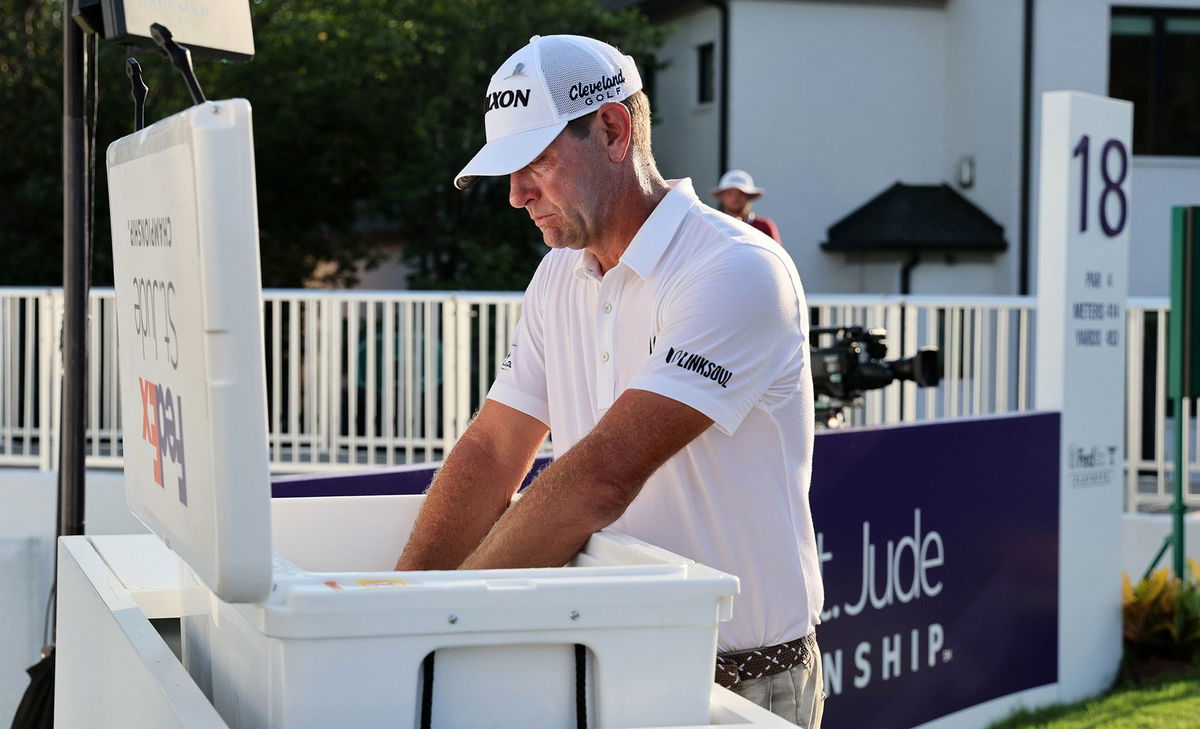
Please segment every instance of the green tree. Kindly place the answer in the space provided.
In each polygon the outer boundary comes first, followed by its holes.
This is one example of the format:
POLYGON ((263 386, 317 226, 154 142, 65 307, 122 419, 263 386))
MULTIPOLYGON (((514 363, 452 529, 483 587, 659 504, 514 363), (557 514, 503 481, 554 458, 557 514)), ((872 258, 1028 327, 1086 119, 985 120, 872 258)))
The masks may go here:
POLYGON ((0 262, 0 284, 47 284, 61 282, 62 214, 61 175, 62 108, 61 95, 61 27, 56 9, 48 3, 35 0, 0 0, 0 61, 0 262))
MULTIPOLYGON (((492 70, 534 34, 575 33, 604 38, 648 64, 663 35, 634 10, 608 12, 593 0, 547 0, 511 3, 492 0, 254 0, 251 6, 256 43, 256 58, 246 63, 195 62, 197 77, 209 98, 247 97, 253 104, 263 280, 265 286, 297 286, 310 278, 319 263, 331 263, 331 282, 349 282, 358 263, 372 260, 375 248, 366 231, 381 227, 396 233, 414 273, 410 285, 420 288, 511 289, 523 287, 545 248, 525 215, 508 207, 506 179, 488 180, 465 192, 453 189, 452 177, 484 142, 482 97, 492 70)), ((0 284, 49 284, 61 281, 61 5, 33 0, 0 0, 0 15, 19 19, 0 32, 0 179, 0 284)), ((124 71, 126 49, 103 41, 99 44, 95 282, 112 282, 103 150, 107 143, 131 130, 132 104, 124 71)), ((149 91, 147 124, 190 105, 181 81, 162 57, 146 52, 141 60, 149 91)))

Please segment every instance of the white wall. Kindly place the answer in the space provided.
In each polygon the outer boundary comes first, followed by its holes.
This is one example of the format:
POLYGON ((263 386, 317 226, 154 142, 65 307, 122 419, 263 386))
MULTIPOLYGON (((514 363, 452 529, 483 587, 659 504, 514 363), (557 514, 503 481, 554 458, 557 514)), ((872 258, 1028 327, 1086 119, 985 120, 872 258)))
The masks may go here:
MULTIPOLYGON (((1017 294, 1019 277, 1021 136, 1022 3, 990 0, 952 0, 946 4, 947 27, 945 137, 946 168, 943 175, 957 190, 1001 224, 1009 247, 1005 254, 988 258, 987 271, 969 280, 981 284, 980 293, 1017 294), (969 189, 958 187, 958 161, 966 155, 975 158, 975 182, 969 189)), ((970 291, 956 288, 945 279, 956 272, 943 268, 938 279, 920 290, 926 292, 970 291)))
MULTIPOLYGON (((1036 4, 1034 61, 1035 115, 1035 156, 1041 93, 1055 90, 1076 90, 1103 95, 1108 94, 1108 60, 1110 9, 1113 5, 1200 9, 1200 1, 1188 0, 1055 0, 1036 4)), ((1136 296, 1164 296, 1169 294, 1170 226, 1170 206, 1182 204, 1200 205, 1200 158, 1137 157, 1134 162, 1131 184, 1133 204, 1130 222, 1130 262, 1129 294, 1136 296)), ((1037 192, 1035 179, 1032 200, 1035 221, 1037 192)))
MULTIPOLYGON (((1135 585, 1139 581, 1172 530, 1172 517, 1168 514, 1127 513, 1123 515, 1122 529, 1123 553, 1122 570, 1135 585)), ((1184 526, 1185 530, 1184 553, 1191 559, 1200 560, 1200 514, 1192 513, 1185 516, 1184 526)), ((1157 564, 1158 568, 1172 568, 1174 557, 1169 547, 1157 564)))
MULTIPOLYGON (((2 468, 0 472, 0 571, 0 726, 8 726, 29 683, 25 669, 37 661, 43 642, 43 626, 53 571, 53 541, 56 528, 57 474, 30 469, 2 468)), ((122 475, 119 471, 88 471, 86 478, 85 522, 88 534, 140 533, 146 531, 129 512, 125 504, 122 475)))
POLYGON ((668 38, 659 53, 660 59, 669 60, 671 65, 657 73, 652 101, 652 114, 656 122, 652 132, 653 149, 661 173, 667 178, 693 177, 698 191, 703 196, 708 187, 715 184, 719 162, 720 76, 720 17, 718 9, 700 2, 684 4, 676 13, 662 18, 662 22, 672 25, 675 30, 668 38), (715 101, 702 105, 697 102, 698 76, 697 46, 712 42, 715 47, 714 69, 716 76, 715 101))
MULTIPOLYGON (((941 140, 945 132, 943 66, 946 49, 946 15, 939 7, 827 2, 780 2, 769 0, 736 0, 731 3, 731 92, 729 166, 748 170, 768 193, 755 205, 755 210, 776 220, 808 290, 816 292, 898 292, 900 262, 847 264, 844 254, 826 254, 818 248, 831 225, 898 180, 910 183, 940 182, 944 177, 945 161, 941 140)), ((699 179, 699 187, 708 188, 716 179, 699 179)))
MULTIPOLYGON (((913 293, 1016 294, 1019 282, 1021 125, 1022 3, 991 0, 730 0, 732 54, 729 167, 745 167, 768 192, 754 209, 775 219, 810 292, 898 292, 901 259, 822 253, 817 246, 826 239, 827 228, 897 180, 915 184, 955 183, 957 161, 966 154, 976 158, 976 185, 961 192, 1002 225, 1010 250, 998 257, 959 257, 954 265, 926 259, 912 272, 913 293)), ((1041 92, 1067 89, 1107 95, 1110 6, 1117 5, 1200 8, 1200 0, 1044 0, 1035 4, 1031 186, 1029 282, 1036 282, 1037 158, 1041 92)), ((718 107, 698 108, 695 103, 695 45, 719 39, 719 14, 714 8, 695 1, 664 20, 678 28, 661 53, 675 65, 660 75, 655 114, 666 121, 655 129, 656 152, 664 175, 693 177, 702 194, 716 182, 718 107)), ((1132 183, 1130 295, 1166 295, 1169 290, 1169 207, 1178 204, 1200 204, 1200 158, 1136 158, 1132 183)))
POLYGON ((1131 295, 1152 296, 1166 296, 1170 295, 1171 207, 1183 205, 1200 205, 1200 158, 1139 156, 1134 158, 1132 177, 1132 208, 1135 212, 1131 220, 1129 283, 1131 295))

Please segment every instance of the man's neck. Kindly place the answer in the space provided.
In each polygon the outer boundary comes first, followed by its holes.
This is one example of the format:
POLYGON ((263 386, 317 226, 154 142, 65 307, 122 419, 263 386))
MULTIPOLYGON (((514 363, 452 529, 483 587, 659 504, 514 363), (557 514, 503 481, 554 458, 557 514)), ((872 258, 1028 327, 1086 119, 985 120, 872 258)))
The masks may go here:
POLYGON ((670 186, 656 172, 650 175, 630 177, 626 185, 622 187, 607 215, 601 239, 587 248, 596 258, 602 274, 615 267, 641 227, 670 190, 670 186))

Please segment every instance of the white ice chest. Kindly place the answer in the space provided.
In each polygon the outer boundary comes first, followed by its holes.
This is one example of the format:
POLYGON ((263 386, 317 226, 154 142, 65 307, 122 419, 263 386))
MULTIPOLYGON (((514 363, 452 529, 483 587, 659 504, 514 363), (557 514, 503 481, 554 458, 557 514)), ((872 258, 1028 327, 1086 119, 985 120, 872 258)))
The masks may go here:
POLYGON ((228 724, 236 729, 415 727, 421 722, 425 658, 435 653, 430 702, 433 727, 563 727, 576 725, 576 644, 584 645, 588 726, 633 727, 709 725, 718 622, 729 619, 738 579, 629 537, 603 532, 594 535, 570 565, 562 568, 398 573, 390 570, 408 536, 421 496, 270 499, 260 280, 250 107, 243 99, 198 105, 117 141, 108 150, 123 414, 126 425, 125 474, 129 507, 187 563, 181 650, 189 673, 228 724))

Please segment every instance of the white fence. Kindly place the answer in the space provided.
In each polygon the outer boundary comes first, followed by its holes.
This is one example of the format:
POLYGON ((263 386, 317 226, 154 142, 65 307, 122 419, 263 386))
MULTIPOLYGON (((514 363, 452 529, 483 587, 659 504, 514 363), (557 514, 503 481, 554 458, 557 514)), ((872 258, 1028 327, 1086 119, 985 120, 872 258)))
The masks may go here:
MULTIPOLYGON (((461 434, 506 353, 522 302, 517 293, 370 292, 264 291, 266 372, 272 469, 281 472, 311 471, 438 460, 461 434)), ((888 359, 911 355, 921 346, 938 346, 942 353, 944 377, 940 387, 919 389, 912 382, 871 391, 845 415, 849 427, 1029 410, 1033 402, 1034 299, 1029 297, 877 297, 810 296, 812 327, 860 326, 887 329, 888 359)), ((60 334, 61 292, 55 289, 0 288, 0 464, 54 469, 57 459, 57 418, 61 393, 60 334)), ((1165 395, 1166 300, 1132 299, 1128 307, 1127 504, 1130 509, 1166 507, 1172 496, 1172 411, 1165 395)), ((90 300, 88 403, 86 447, 88 467, 118 467, 121 461, 121 422, 117 393, 113 291, 93 290, 90 300)), ((1189 471, 1198 473, 1195 415, 1186 414, 1189 471)), ((1200 507, 1200 483, 1188 488, 1188 502, 1200 507)), ((833 338, 825 337, 816 344, 828 347, 833 338)))

